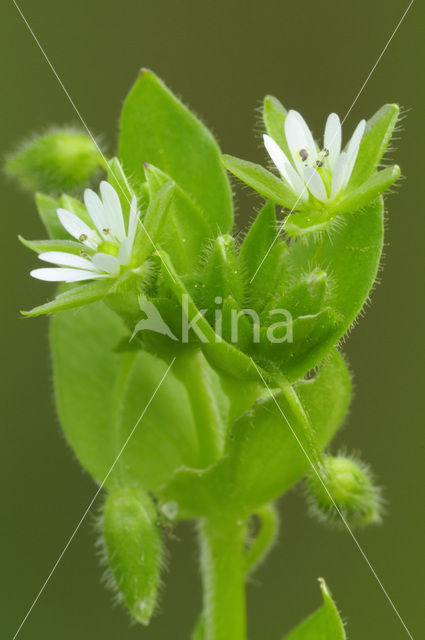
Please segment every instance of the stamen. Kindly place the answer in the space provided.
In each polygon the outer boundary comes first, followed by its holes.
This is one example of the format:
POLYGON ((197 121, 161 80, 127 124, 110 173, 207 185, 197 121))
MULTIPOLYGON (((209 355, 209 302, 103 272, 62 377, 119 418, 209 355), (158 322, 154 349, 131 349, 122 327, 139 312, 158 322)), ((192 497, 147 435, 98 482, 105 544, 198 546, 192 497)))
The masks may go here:
POLYGON ((83 250, 81 250, 80 253, 81 256, 85 258, 89 256, 88 255, 87 251, 83 250))
POLYGON ((87 240, 87 234, 84 234, 84 233, 80 235, 78 239, 79 239, 79 241, 83 242, 87 240))
POLYGON ((322 167, 324 163, 322 162, 324 161, 318 160, 316 162, 316 166, 318 167, 322 167))
POLYGON ((323 151, 323 155, 324 157, 328 157, 329 155, 329 150, 326 148, 324 148, 323 151))
POLYGON ((110 229, 108 228, 104 228, 103 230, 102 228, 102 232, 107 235, 108 234, 110 233, 110 229))
POLYGON ((300 157, 303 162, 305 162, 308 158, 308 153, 306 149, 301 149, 299 152, 300 157))

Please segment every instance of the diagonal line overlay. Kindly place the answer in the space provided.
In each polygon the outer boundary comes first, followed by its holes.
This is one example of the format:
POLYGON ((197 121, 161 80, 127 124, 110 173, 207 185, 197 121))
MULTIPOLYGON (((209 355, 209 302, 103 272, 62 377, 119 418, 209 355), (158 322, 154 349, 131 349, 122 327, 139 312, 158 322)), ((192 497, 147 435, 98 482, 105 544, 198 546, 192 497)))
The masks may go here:
POLYGON ((81 518, 52 568, 18 628, 11 640, 16 640, 20 632, 57 568, 66 552, 84 521, 116 465, 118 461, 131 439, 162 384, 174 363, 176 358, 174 357, 165 372, 135 424, 119 452, 105 477, 99 486, 95 494, 83 514, 81 518))
POLYGON ((311 459, 280 406, 263 376, 253 359, 250 359, 263 383, 277 407, 309 463, 312 469, 317 476, 347 530, 379 585, 410 639, 413 640, 413 636, 411 634, 399 612, 385 588, 365 553, 340 509, 338 507, 333 497, 330 493, 317 468, 311 459))
MULTIPOLYGON (((398 30, 410 9, 413 4, 414 0, 411 0, 381 52, 372 68, 343 118, 341 122, 341 126, 343 125, 367 84, 398 30)), ((277 233, 274 239, 263 258, 252 277, 251 276, 250 284, 252 283, 267 257, 278 239, 284 227, 284 223, 282 223, 279 228, 277 233)), ((313 174, 305 184, 295 203, 289 213, 287 217, 295 210, 300 200, 307 191, 308 186, 313 177, 313 174)), ((334 141, 335 135, 333 136, 332 142, 334 141)))

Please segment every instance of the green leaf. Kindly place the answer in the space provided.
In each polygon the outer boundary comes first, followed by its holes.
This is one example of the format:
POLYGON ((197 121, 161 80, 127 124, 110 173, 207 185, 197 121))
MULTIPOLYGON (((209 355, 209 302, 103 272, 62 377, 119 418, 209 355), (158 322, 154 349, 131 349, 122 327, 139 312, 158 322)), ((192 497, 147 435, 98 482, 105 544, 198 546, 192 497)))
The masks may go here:
POLYGON ((50 314, 71 309, 90 304, 107 296, 113 286, 113 282, 109 279, 103 279, 94 282, 90 282, 77 287, 73 285, 67 290, 57 295, 55 299, 42 305, 36 307, 29 311, 22 311, 23 316, 34 316, 50 314))
POLYGON ((287 115, 287 111, 277 98, 270 95, 267 95, 264 100, 263 109, 263 118, 267 134, 275 140, 288 158, 293 157, 287 143, 285 132, 285 120, 287 115))
POLYGON ((152 202, 164 184, 171 181, 173 185, 173 198, 170 205, 166 224, 161 225, 158 229, 158 240, 161 247, 169 253, 179 273, 192 273, 198 268, 201 254, 207 244, 217 233, 216 227, 207 216, 183 190, 166 174, 154 166, 145 163, 145 171, 150 198, 152 202))
POLYGON ((313 614, 305 620, 293 631, 289 635, 285 636, 285 640, 346 640, 346 636, 343 624, 335 604, 324 580, 319 579, 323 600, 323 605, 313 614))
POLYGON ((54 316, 51 323, 50 339, 52 352, 56 402, 61 424, 67 439, 84 468, 99 482, 103 482, 115 461, 115 465, 105 484, 110 487, 133 486, 151 490, 166 481, 173 471, 182 466, 198 467, 198 449, 196 429, 185 387, 174 375, 172 367, 158 388, 169 364, 144 351, 119 352, 116 348, 128 335, 128 330, 118 317, 103 302, 81 308, 78 314, 65 313, 54 316), (138 425, 118 460, 118 455, 139 419, 138 425))
POLYGON ((218 232, 229 233, 233 224, 233 213, 231 189, 226 175, 220 161, 220 153, 217 143, 209 131, 165 86, 150 70, 143 70, 125 102, 121 118, 119 154, 126 172, 134 177, 139 182, 144 180, 143 162, 151 163, 169 175, 195 202, 207 215, 212 224, 216 225, 218 232))
POLYGON ((336 211, 340 213, 346 213, 358 210, 372 201, 382 194, 395 182, 400 178, 400 168, 396 165, 373 174, 369 179, 364 182, 356 189, 347 191, 345 196, 338 202, 334 205, 336 211))
POLYGON ((297 195, 284 181, 278 178, 272 173, 257 164, 228 155, 223 155, 222 160, 223 164, 231 173, 250 186, 265 197, 285 207, 291 209, 297 205, 299 209, 303 207, 297 195))
POLYGON ((387 104, 380 108, 367 122, 365 131, 363 135, 355 165, 349 183, 349 188, 353 188, 360 187, 377 168, 388 145, 399 116, 399 106, 395 104, 387 104))
MULTIPOLYGON (((280 411, 267 391, 268 398, 257 403, 251 411, 240 418, 234 425, 226 456, 209 470, 199 473, 188 470, 179 470, 163 489, 161 497, 163 501, 175 501, 179 506, 179 517, 200 517, 228 513, 248 516, 264 505, 270 503, 293 486, 310 469, 309 462, 285 420, 285 416, 299 438, 303 442, 302 428, 287 402, 280 394, 275 397, 284 415, 280 411)), ((350 379, 345 363, 337 351, 332 351, 313 379, 301 381, 294 386, 304 410, 308 415, 315 431, 319 448, 323 451, 343 421, 348 407, 351 389, 350 379)))
POLYGON ((316 345, 311 352, 305 351, 302 357, 289 359, 282 363, 281 369, 289 380, 293 381, 304 375, 317 364, 342 337, 349 329, 361 311, 367 300, 376 278, 383 246, 383 218, 384 208, 382 198, 378 198, 363 209, 337 218, 334 227, 327 233, 318 238, 311 236, 292 245, 287 254, 288 269, 290 269, 294 279, 305 272, 306 267, 324 269, 330 276, 330 290, 325 304, 334 311, 335 325, 321 343, 316 345))

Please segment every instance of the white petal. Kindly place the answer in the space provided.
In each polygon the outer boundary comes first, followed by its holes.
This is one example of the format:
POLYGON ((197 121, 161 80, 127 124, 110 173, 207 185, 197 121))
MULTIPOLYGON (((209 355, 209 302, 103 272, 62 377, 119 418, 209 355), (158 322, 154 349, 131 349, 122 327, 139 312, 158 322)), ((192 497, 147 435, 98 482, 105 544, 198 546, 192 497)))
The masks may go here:
POLYGON ((314 197, 323 202, 327 202, 328 198, 324 184, 322 179, 318 172, 312 166, 304 167, 304 172, 306 184, 307 187, 314 197))
POLYGON ((86 189, 84 193, 84 201, 88 212, 94 224, 103 238, 107 240, 109 235, 103 231, 110 227, 109 222, 106 216, 102 202, 97 194, 90 189, 86 189))
POLYGON ((327 158, 331 171, 334 169, 335 163, 341 151, 341 146, 342 134, 341 125, 339 117, 336 113, 332 113, 328 116, 325 128, 324 141, 324 148, 328 150, 329 154, 327 158))
POLYGON ((360 143, 364 133, 366 125, 366 121, 364 119, 359 122, 349 142, 346 150, 347 154, 347 166, 344 186, 347 184, 350 177, 356 161, 359 149, 360 143))
POLYGON ((93 264, 97 270, 105 272, 113 276, 117 276, 120 271, 120 264, 117 258, 109 254, 103 253, 98 253, 93 256, 92 260, 93 264))
POLYGON ((121 203, 117 193, 113 187, 107 181, 102 181, 100 185, 100 190, 102 197, 104 208, 104 210, 110 226, 112 234, 121 242, 125 236, 125 229, 121 203))
POLYGON ((128 265, 131 260, 137 228, 139 221, 139 214, 137 208, 137 199, 133 196, 131 203, 127 236, 121 244, 118 255, 119 262, 123 265, 128 265))
POLYGON ((302 162, 299 154, 300 150, 305 149, 308 154, 309 158, 313 163, 317 158, 317 151, 315 142, 308 126, 302 116, 296 110, 290 110, 285 120, 285 134, 296 168, 302 177, 304 164, 302 162))
POLYGON ((69 253, 56 251, 49 252, 40 253, 38 257, 43 261, 63 266, 73 267, 81 269, 91 270, 95 271, 96 270, 91 261, 87 259, 77 255, 69 253))
POLYGON ((58 218, 66 231, 75 238, 79 240, 84 244, 92 248, 95 248, 99 239, 95 231, 91 228, 77 216, 73 213, 61 208, 60 207, 57 211, 58 218), (81 237, 86 237, 86 240, 81 240, 81 237))
POLYGON ((42 268, 33 270, 29 273, 33 277, 41 280, 55 282, 74 282, 78 281, 108 277, 107 274, 101 274, 90 271, 70 268, 59 268, 42 268))
POLYGON ((266 149, 270 156, 270 157, 282 176, 297 195, 300 195, 302 199, 307 199, 308 195, 304 187, 304 183, 292 166, 286 155, 277 143, 269 135, 264 135, 263 138, 266 149))
POLYGON ((344 186, 347 166, 347 152, 342 152, 338 158, 335 164, 334 170, 332 175, 331 194, 331 199, 334 199, 338 194, 342 187, 344 186))

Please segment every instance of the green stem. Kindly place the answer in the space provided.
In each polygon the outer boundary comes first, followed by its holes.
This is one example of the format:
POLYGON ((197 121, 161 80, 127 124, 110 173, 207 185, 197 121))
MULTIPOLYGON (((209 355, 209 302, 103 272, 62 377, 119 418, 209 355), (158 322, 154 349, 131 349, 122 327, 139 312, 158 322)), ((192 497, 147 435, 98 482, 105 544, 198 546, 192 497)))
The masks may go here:
POLYGON ((245 555, 245 572, 248 574, 254 571, 257 566, 263 561, 270 551, 277 537, 279 526, 279 521, 277 511, 273 504, 269 504, 262 507, 256 510, 256 514, 260 521, 260 530, 256 537, 247 551, 245 555))
POLYGON ((246 521, 231 522, 202 520, 200 527, 201 559, 201 566, 204 594, 203 615, 205 630, 204 640, 246 640, 245 568, 245 557, 246 521))

